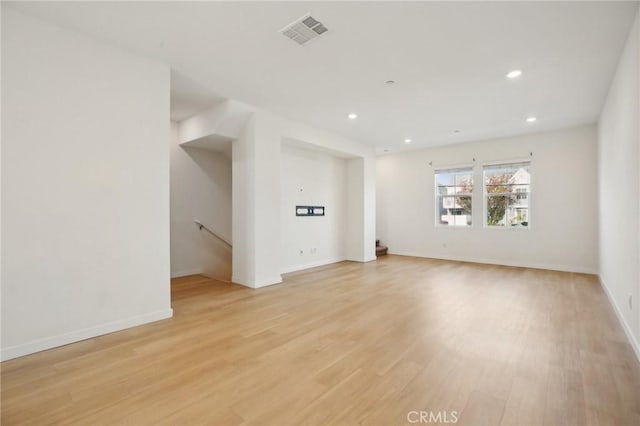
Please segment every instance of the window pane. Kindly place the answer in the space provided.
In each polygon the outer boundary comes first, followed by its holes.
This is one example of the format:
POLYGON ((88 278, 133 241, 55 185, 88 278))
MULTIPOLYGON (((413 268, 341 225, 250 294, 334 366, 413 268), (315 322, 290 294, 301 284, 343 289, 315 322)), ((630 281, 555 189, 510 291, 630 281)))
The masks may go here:
POLYGON ((487 193, 503 193, 512 191, 512 184, 510 183, 510 179, 512 175, 506 171, 492 171, 489 173, 485 173, 485 187, 487 193))
POLYGON ((529 203, 529 193, 524 190, 517 189, 515 195, 512 205, 519 207, 528 207, 529 203))
POLYGON ((436 182, 437 186, 454 186, 455 184, 455 174, 456 173, 443 171, 444 172, 437 172, 436 175, 436 182))
POLYGON ((506 220, 505 222, 507 208, 509 204, 509 196, 496 195, 492 196, 487 196, 487 226, 505 226, 506 220))
POLYGON ((442 198, 441 196, 442 201, 441 206, 446 209, 450 209, 455 208, 455 197, 453 196, 443 196, 442 198))
POLYGON ((473 176, 472 171, 470 170, 466 170, 464 171, 460 171, 456 174, 455 179, 455 183, 457 186, 470 185, 472 184, 473 176))
POLYGON ((456 224, 463 226, 470 226, 472 223, 472 214, 471 216, 472 208, 472 196, 460 196, 456 198, 456 209, 453 213, 459 217, 459 218, 456 224))
POLYGON ((437 213, 436 216, 436 224, 446 226, 470 226, 471 222, 473 181, 473 173, 472 168, 458 168, 460 169, 439 170, 435 172, 437 213))
POLYGON ((511 226, 528 227, 529 221, 529 208, 523 208, 517 207, 519 208, 513 208, 512 215, 511 226))
POLYGON ((446 226, 470 226, 472 222, 471 209, 471 196, 438 196, 438 224, 446 226))
POLYGON ((473 190, 473 176, 471 172, 467 173, 461 173, 456 175, 456 195, 461 193, 466 194, 471 194, 473 190))
POLYGON ((527 190, 530 183, 529 163, 519 163, 506 165, 485 167, 484 174, 485 185, 487 193, 494 193, 515 192, 515 188, 522 188, 526 186, 527 190))
POLYGON ((455 197, 455 203, 456 207, 462 209, 466 215, 471 213, 471 206, 472 200, 471 196, 457 196, 459 197, 455 197))
POLYGON ((531 177, 530 172, 530 162, 488 166, 483 170, 486 199, 486 226, 529 226, 529 205, 531 177))

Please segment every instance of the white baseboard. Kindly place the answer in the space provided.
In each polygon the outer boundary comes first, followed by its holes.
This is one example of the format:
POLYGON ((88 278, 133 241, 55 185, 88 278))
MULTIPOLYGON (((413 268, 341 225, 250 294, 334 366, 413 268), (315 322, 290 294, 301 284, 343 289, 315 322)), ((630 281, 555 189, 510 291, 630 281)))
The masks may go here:
POLYGON ((340 262, 347 260, 346 258, 334 258, 330 259, 326 259, 307 263, 303 264, 290 266, 286 267, 281 270, 281 274, 284 274, 302 270, 332 264, 340 262))
POLYGON ((170 308, 120 320, 111 322, 92 327, 70 332, 55 336, 37 340, 22 344, 4 348, 0 351, 0 360, 4 361, 26 355, 61 346, 87 339, 110 333, 156 321, 173 317, 173 310, 170 308))
POLYGON ((601 276, 598 276, 600 284, 604 291, 610 303, 613 307, 615 313, 630 343, 639 362, 640 362, 640 345, 638 341, 634 335, 631 329, 625 320, 620 308, 613 297, 604 281, 601 276))
POLYGON ((272 277, 267 279, 255 280, 253 283, 253 288, 259 288, 273 285, 282 283, 283 281, 281 275, 276 276, 278 277, 272 277))
POLYGON ((193 275, 200 275, 204 273, 204 270, 201 268, 196 268, 194 269, 186 270, 174 272, 171 273, 171 278, 176 278, 193 275))
POLYGON ((359 258, 353 257, 347 257, 342 260, 362 263, 366 263, 377 260, 377 256, 374 255, 373 257, 357 257, 359 258))
POLYGON ((458 256, 450 256, 438 254, 434 255, 407 251, 391 251, 390 249, 389 254, 417 257, 430 258, 444 260, 458 261, 476 263, 527 268, 540 269, 568 272, 591 274, 595 275, 598 273, 597 269, 592 268, 564 265, 549 264, 520 261, 505 261, 492 259, 458 256))
POLYGON ((247 279, 237 276, 232 276, 232 283, 238 284, 254 289, 282 283, 282 278, 279 274, 277 277, 271 277, 267 279, 251 280, 247 279))

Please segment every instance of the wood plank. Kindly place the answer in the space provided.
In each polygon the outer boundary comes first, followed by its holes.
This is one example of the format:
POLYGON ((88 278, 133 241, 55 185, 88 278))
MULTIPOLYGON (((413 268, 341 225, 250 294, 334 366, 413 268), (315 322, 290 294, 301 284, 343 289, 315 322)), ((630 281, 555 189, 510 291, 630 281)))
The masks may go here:
POLYGON ((389 255, 367 264, 345 262, 286 275, 283 284, 255 290, 194 275, 172 280, 174 318, 1 363, 1 421, 3 425, 54 424, 165 424, 268 425, 309 424, 407 424, 409 411, 457 414, 458 424, 523 425, 565 425, 640 424, 640 366, 595 276, 389 255))

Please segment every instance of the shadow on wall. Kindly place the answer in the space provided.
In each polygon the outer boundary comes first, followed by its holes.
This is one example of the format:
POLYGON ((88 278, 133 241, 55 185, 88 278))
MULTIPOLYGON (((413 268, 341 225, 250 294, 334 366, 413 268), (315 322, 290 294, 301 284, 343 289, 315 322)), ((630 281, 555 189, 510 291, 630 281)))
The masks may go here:
POLYGON ((228 162, 228 167, 230 171, 232 161, 230 143, 229 145, 229 149, 222 149, 218 151, 186 146, 181 146, 181 148, 201 170, 201 171, 208 176, 212 183, 216 184, 222 191, 226 191, 229 198, 231 197, 231 187, 224 184, 227 182, 220 174, 226 172, 226 170, 220 170, 220 160, 228 162))
POLYGON ((232 248, 212 235, 209 234, 205 229, 199 230, 202 244, 201 247, 203 271, 202 274, 214 279, 226 282, 231 282, 232 272, 232 248))
POLYGON ((215 279, 226 281, 231 280, 232 250, 224 243, 193 222, 197 220, 225 241, 231 241, 231 210, 232 184, 231 159, 228 153, 206 149, 181 146, 178 142, 176 128, 174 127, 174 136, 171 153, 171 276, 175 277, 196 274, 203 274, 215 279))
POLYGON ((206 200, 207 196, 214 196, 212 205, 214 209, 213 215, 207 214, 209 220, 204 224, 208 229, 202 228, 194 224, 198 230, 200 243, 199 254, 202 274, 214 279, 231 283, 232 271, 232 248, 220 239, 226 239, 225 235, 230 235, 230 229, 219 229, 224 227, 220 216, 226 216, 227 212, 223 210, 231 200, 232 190, 228 176, 230 171, 231 159, 228 153, 207 150, 198 148, 182 147, 184 151, 199 168, 203 177, 206 177, 213 187, 213 191, 209 194, 201 194, 206 200), (222 164, 226 159, 229 163, 229 168, 222 164), (216 223, 215 227, 209 223, 216 223))

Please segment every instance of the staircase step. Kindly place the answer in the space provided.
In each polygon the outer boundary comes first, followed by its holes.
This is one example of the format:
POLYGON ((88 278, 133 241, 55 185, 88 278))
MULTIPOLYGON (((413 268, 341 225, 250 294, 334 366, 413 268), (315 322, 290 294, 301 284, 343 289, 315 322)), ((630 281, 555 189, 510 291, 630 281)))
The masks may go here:
POLYGON ((380 256, 385 255, 387 254, 388 248, 385 246, 377 246, 376 249, 376 256, 380 256))

